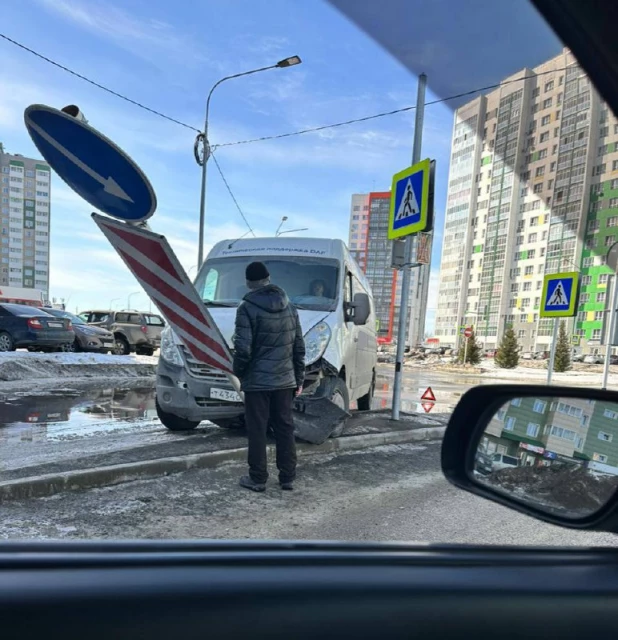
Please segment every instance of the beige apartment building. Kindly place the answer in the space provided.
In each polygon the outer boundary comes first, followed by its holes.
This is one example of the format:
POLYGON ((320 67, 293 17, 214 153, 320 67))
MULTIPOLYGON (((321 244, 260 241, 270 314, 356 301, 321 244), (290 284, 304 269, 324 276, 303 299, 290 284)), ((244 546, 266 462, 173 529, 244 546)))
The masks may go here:
POLYGON ((0 221, 0 286, 42 290, 44 300, 49 300, 50 201, 51 179, 49 166, 41 160, 27 158, 21 155, 7 153, 0 142, 0 221))
POLYGON ((465 104, 455 111, 435 334, 444 345, 458 345, 461 326, 475 326, 477 336, 487 349, 496 348, 507 326, 513 327, 524 352, 549 349, 554 321, 539 318, 544 274, 580 271, 582 286, 577 318, 567 321, 573 344, 588 352, 599 348, 609 269, 605 265, 605 253, 618 234, 618 120, 609 112, 567 48, 561 54, 533 69, 524 69, 504 79, 498 88, 465 104))

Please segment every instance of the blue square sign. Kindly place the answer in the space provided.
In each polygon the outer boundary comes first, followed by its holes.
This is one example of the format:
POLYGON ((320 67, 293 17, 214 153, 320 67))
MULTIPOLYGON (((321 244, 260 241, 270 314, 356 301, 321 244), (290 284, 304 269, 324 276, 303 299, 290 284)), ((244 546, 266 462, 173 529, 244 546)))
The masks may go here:
POLYGON ((571 317, 575 315, 576 309, 578 280, 579 274, 575 272, 563 273, 545 275, 544 282, 541 312, 540 313, 541 317, 571 317))
POLYGON ((394 175, 392 183, 388 235, 391 240, 414 233, 431 230, 432 224, 434 162, 426 159, 394 175))

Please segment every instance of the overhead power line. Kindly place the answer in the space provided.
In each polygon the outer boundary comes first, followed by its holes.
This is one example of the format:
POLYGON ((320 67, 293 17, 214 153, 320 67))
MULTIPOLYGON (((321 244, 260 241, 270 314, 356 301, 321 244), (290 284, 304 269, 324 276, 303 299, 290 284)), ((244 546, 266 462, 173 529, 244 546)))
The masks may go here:
POLYGON ((162 113, 113 90, 83 75, 78 73, 63 65, 16 41, 4 34, 0 33, 0 37, 7 41, 64 71, 102 90, 142 109, 167 120, 186 128, 199 133, 200 130, 179 120, 162 113))
POLYGON ((247 219, 230 187, 228 182, 224 175, 215 155, 211 150, 211 157, 214 162, 219 173, 235 205, 243 220, 254 237, 257 237, 253 229, 247 219))
MULTIPOLYGON (((20 43, 4 34, 0 33, 1 38, 66 72, 102 90, 146 111, 198 133, 202 133, 200 129, 158 111, 113 90, 79 73, 20 43)), ((285 133, 211 145, 214 148, 247 144, 296 136, 349 125, 381 118, 415 110, 415 105, 400 108, 353 119, 285 133)), ((567 67, 541 72, 504 82, 500 82, 470 90, 432 101, 426 102, 424 106, 429 106, 450 101, 484 92, 509 84, 527 79, 566 71, 567 67)))
MULTIPOLYGON (((224 147, 240 145, 279 139, 330 129, 398 114, 401 113, 415 110, 416 106, 405 107, 358 118, 348 120, 295 131, 286 133, 267 136, 218 144, 216 147, 224 147)), ((425 107, 446 102, 481 93, 512 83, 548 74, 552 74, 566 70, 566 67, 523 77, 493 84, 463 92, 446 97, 426 102, 425 107)))

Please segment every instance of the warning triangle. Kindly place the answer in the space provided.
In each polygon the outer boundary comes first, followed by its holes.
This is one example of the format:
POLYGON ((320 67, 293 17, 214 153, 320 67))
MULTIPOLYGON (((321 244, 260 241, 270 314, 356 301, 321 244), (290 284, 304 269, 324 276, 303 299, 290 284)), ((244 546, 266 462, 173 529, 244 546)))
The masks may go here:
POLYGON ((394 220, 398 221, 408 217, 420 213, 420 208, 410 179, 409 177, 394 220))
POLYGON ((433 408, 435 406, 433 402, 422 402, 421 405, 425 413, 429 413, 433 408))
POLYGON ((425 401, 434 402, 436 401, 436 398, 433 392, 431 387, 428 387, 421 397, 421 400, 425 401))
POLYGON ((561 280, 558 280, 553 292, 550 297, 547 303, 547 306, 569 306, 569 301, 567 296, 565 290, 564 286, 561 280))

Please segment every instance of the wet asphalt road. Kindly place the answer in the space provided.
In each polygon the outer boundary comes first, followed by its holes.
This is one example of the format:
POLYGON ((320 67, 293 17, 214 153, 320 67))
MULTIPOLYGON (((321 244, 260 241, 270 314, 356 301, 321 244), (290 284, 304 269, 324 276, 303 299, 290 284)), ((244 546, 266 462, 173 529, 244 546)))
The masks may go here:
POLYGON ((451 487, 439 471, 439 442, 422 445, 394 445, 337 455, 318 455, 302 458, 295 492, 282 492, 272 479, 264 495, 248 492, 238 486, 238 477, 246 471, 243 464, 233 463, 208 470, 198 470, 150 481, 139 481, 108 488, 61 494, 48 498, 3 504, 0 528, 0 538, 61 539, 156 538, 307 539, 370 541, 403 541, 417 543, 450 543, 573 546, 617 546, 618 535, 578 532, 547 525, 451 487))

